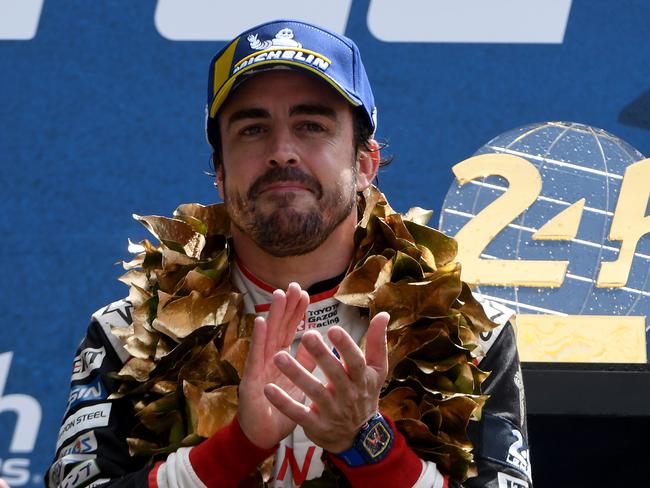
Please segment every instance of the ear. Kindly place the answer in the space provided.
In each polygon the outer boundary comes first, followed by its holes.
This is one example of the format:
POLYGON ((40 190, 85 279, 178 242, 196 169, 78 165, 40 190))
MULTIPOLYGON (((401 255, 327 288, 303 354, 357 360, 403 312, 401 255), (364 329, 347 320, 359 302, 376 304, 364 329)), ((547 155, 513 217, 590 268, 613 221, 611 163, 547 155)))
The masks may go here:
POLYGON ((223 164, 219 164, 216 168, 215 180, 214 184, 217 189, 219 194, 222 201, 224 201, 224 179, 223 164))
POLYGON ((362 191, 369 187, 376 176, 378 171, 381 159, 379 145, 376 140, 370 139, 367 145, 369 150, 364 149, 357 152, 357 166, 358 170, 357 175, 357 190, 362 191))

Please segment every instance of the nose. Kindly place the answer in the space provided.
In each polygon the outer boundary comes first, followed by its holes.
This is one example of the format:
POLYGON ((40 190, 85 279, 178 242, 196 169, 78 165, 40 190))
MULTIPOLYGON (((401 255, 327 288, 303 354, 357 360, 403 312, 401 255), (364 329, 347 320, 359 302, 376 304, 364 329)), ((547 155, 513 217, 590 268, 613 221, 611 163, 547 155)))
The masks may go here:
POLYGON ((299 158, 295 142, 293 135, 288 128, 279 128, 274 131, 272 136, 270 139, 270 148, 268 160, 268 164, 271 166, 280 166, 297 165, 299 158))

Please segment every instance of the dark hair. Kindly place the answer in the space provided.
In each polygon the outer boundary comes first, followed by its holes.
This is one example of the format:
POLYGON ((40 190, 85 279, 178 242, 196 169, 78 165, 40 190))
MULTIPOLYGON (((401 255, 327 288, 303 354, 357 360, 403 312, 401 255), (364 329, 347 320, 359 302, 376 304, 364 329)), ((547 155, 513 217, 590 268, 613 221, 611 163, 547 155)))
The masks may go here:
MULTIPOLYGON (((361 150, 368 151, 372 150, 368 144, 372 136, 372 129, 367 117, 367 115, 363 107, 354 107, 352 111, 353 119, 353 141, 357 152, 361 150)), ((211 157, 211 166, 216 174, 217 169, 222 163, 222 150, 219 126, 217 120, 217 116, 213 118, 208 118, 207 125, 207 138, 213 150, 211 157)), ((390 164, 393 158, 392 156, 388 156, 380 161, 380 166, 384 166, 390 164)), ((386 148, 388 144, 383 142, 378 145, 380 150, 386 148)))

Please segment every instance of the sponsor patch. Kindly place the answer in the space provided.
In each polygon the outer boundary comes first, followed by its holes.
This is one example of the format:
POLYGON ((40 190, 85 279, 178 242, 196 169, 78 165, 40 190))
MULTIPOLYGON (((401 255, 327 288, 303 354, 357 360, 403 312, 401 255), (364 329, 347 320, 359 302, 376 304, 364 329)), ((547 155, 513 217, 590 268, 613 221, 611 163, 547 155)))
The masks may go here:
POLYGON ((233 75, 242 69, 248 66, 270 60, 279 59, 296 62, 312 66, 326 72, 332 62, 319 53, 302 48, 302 44, 294 39, 294 34, 292 29, 288 28, 283 28, 278 31, 272 39, 259 39, 258 34, 251 34, 246 38, 249 43, 250 49, 256 52, 244 58, 235 65, 232 71, 233 75))
POLYGON ((75 488, 80 486, 100 473, 96 460, 92 459, 93 460, 88 460, 74 467, 70 472, 63 480, 58 488, 75 488))
POLYGON ((498 472, 498 488, 528 488, 529 486, 528 482, 514 477, 504 473, 498 472))
POLYGON ((483 413, 482 426, 481 425, 483 442, 479 447, 479 455, 484 458, 490 459, 503 465, 515 469, 525 475, 529 480, 531 477, 531 469, 529 461, 529 449, 521 433, 516 426, 504 418, 495 415, 483 413))
POLYGON ((95 452, 98 446, 96 437, 94 432, 90 431, 79 436, 70 443, 62 448, 57 459, 59 459, 65 456, 76 454, 85 454, 95 452))
POLYGON ((96 458, 96 454, 69 454, 57 460, 52 466, 49 471, 49 486, 59 486, 65 476, 66 470, 65 468, 70 465, 77 465, 84 461, 96 458))
POLYGON ((73 381, 81 380, 86 378, 95 370, 101 366, 106 355, 106 351, 103 346, 99 348, 89 348, 85 349, 78 355, 74 358, 72 374, 71 380, 73 381))
POLYGON ((59 432, 56 447, 57 451, 64 442, 82 431, 100 427, 104 427, 108 425, 112 404, 107 403, 85 407, 76 412, 72 415, 64 420, 59 432))
POLYGON ((306 317, 306 322, 303 322, 303 328, 298 327, 298 331, 309 329, 325 327, 332 325, 339 324, 340 320, 338 315, 338 311, 340 304, 339 302, 329 303, 331 301, 327 301, 323 307, 314 307, 307 310, 306 317))
POLYGON ((512 428, 511 433, 515 440, 510 446, 508 450, 507 461, 509 463, 513 466, 526 473, 529 478, 531 477, 529 458, 529 450, 520 431, 512 428))
POLYGON ((66 409, 68 411, 81 402, 95 400, 105 399, 107 396, 107 391, 100 377, 97 377, 94 381, 88 384, 73 386, 70 392, 66 409))

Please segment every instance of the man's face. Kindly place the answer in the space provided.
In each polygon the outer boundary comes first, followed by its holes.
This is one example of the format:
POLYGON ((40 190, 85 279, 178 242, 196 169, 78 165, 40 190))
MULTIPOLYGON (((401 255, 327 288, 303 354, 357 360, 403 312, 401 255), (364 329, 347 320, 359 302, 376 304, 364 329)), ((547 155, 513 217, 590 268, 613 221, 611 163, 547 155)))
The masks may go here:
POLYGON ((292 70, 277 70, 259 74, 246 81, 233 93, 220 111, 219 122, 222 145, 222 165, 217 175, 220 190, 233 224, 261 248, 273 256, 287 256, 304 254, 318 247, 355 208, 355 197, 357 189, 357 154, 353 140, 353 123, 351 107, 338 93, 324 83, 307 74, 292 70))

